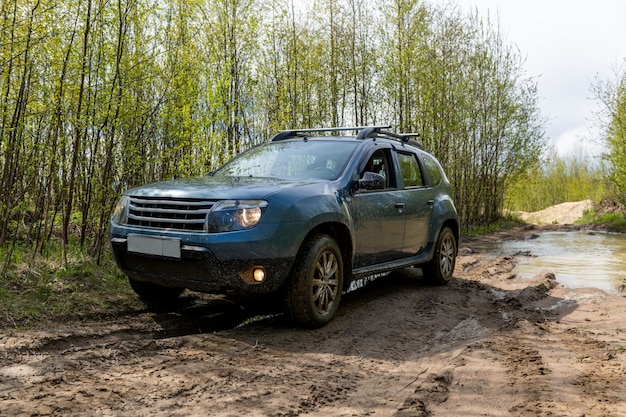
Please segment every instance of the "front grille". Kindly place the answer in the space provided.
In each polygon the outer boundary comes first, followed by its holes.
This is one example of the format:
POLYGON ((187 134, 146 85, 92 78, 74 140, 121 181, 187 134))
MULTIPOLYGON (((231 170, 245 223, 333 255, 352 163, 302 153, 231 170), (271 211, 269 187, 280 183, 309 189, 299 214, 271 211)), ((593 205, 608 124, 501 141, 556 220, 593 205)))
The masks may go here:
POLYGON ((207 215, 209 211, 215 203, 215 201, 184 199, 148 198, 143 198, 131 197, 128 208, 128 218, 127 223, 130 225, 153 228, 178 230, 185 231, 203 231, 207 215))

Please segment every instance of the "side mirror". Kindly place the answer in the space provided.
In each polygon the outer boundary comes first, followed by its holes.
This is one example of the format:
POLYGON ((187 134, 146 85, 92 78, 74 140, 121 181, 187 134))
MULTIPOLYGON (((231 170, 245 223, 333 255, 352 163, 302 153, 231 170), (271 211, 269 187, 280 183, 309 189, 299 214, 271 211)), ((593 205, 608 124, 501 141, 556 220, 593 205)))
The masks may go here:
POLYGON ((363 175, 363 176, 358 182, 360 189, 371 190, 380 190, 385 188, 385 179, 382 175, 367 171, 363 175))

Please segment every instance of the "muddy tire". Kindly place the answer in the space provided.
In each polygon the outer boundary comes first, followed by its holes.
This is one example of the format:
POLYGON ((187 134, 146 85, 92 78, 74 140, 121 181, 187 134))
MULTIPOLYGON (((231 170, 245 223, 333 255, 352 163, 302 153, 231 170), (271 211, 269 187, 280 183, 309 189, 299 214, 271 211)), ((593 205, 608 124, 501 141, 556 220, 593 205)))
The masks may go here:
POLYGON ((425 278, 430 282, 437 285, 445 285, 452 279, 454 271, 457 253, 457 243, 455 235, 449 227, 444 227, 440 234, 435 248, 435 252, 431 261, 422 268, 425 278))
POLYGON ((129 278, 130 284, 135 293, 139 296, 149 309, 158 311, 170 308, 176 303, 177 298, 181 295, 185 288, 170 287, 166 287, 129 278))
POLYGON ((340 302, 343 284, 343 262, 340 249, 334 239, 326 235, 317 235, 305 243, 296 259, 289 283, 287 287, 287 310, 294 323, 304 327, 317 328, 325 325, 331 320, 337 309, 340 302))

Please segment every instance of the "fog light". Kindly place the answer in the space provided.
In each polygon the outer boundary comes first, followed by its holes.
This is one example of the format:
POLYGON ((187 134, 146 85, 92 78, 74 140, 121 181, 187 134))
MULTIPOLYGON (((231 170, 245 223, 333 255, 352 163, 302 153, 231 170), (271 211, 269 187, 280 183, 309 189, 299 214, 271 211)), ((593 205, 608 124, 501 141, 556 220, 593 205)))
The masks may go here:
POLYGON ((258 267, 253 269, 253 277, 254 281, 259 283, 265 280, 265 272, 263 268, 258 267))

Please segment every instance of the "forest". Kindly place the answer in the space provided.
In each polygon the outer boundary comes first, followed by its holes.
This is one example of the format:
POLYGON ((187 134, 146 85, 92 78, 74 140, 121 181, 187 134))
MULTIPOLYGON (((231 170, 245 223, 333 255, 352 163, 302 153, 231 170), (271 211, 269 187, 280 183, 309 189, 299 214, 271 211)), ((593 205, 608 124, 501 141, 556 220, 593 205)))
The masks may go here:
POLYGON ((53 247, 78 245, 99 260, 108 250, 106 233, 112 208, 124 189, 147 182, 206 173, 238 153, 269 138, 279 129, 361 125, 391 124, 397 132, 420 132, 422 143, 441 161, 454 187, 455 200, 465 230, 490 223, 501 216, 509 189, 536 170, 546 149, 545 122, 539 110, 536 81, 525 73, 523 55, 495 29, 498 25, 450 4, 435 5, 419 0, 317 0, 304 7, 285 0, 0 0, 0 249, 22 244, 43 255, 53 247))

